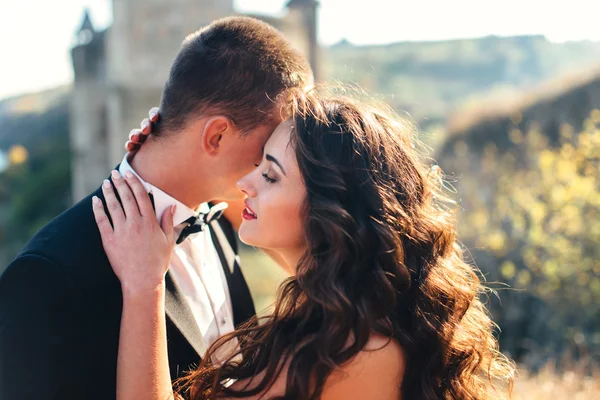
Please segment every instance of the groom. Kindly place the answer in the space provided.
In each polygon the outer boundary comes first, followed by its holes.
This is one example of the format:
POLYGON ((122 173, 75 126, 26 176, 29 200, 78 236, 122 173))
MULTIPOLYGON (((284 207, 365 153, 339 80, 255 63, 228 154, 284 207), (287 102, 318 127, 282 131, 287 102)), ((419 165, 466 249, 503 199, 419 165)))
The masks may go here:
MULTIPOLYGON (((234 17, 217 21, 186 38, 174 62, 161 99, 161 119, 153 128, 153 133, 131 161, 124 159, 112 176, 132 171, 142 179, 152 199, 158 219, 171 204, 177 204, 174 220, 177 234, 188 231, 203 203, 216 199, 238 201, 240 197, 235 182, 261 160, 264 143, 281 120, 276 100, 289 89, 310 87, 313 77, 307 63, 276 30, 264 23, 245 17, 234 17)), ((0 400, 110 399, 116 396, 116 368, 122 300, 120 284, 106 258, 92 211, 91 196, 104 197, 99 189, 52 221, 35 235, 0 278, 0 400)), ((215 339, 254 315, 254 309, 248 288, 237 264, 234 227, 239 225, 241 215, 226 216, 190 236, 182 235, 171 261, 167 278, 166 313, 170 372, 174 380, 198 363, 203 352, 215 339)))

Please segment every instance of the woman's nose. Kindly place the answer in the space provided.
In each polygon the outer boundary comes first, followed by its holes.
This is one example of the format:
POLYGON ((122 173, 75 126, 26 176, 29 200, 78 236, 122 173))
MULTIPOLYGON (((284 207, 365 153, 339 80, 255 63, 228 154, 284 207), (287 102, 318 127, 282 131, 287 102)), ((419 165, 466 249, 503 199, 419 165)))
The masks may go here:
POLYGON ((248 197, 252 198, 256 196, 256 191, 254 187, 251 182, 251 179, 252 173, 249 174, 241 178, 237 183, 237 188, 248 197))

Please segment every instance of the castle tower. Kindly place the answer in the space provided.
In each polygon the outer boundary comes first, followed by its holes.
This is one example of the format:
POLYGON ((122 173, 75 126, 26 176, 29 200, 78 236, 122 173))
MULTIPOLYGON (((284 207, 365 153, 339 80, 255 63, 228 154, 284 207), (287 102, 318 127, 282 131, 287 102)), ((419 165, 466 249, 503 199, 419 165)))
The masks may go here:
POLYGON ((72 157, 72 196, 76 201, 84 197, 99 186, 109 170, 108 161, 106 157, 106 141, 107 137, 106 116, 106 76, 105 63, 104 32, 98 32, 94 28, 87 10, 86 9, 80 29, 76 33, 75 45, 71 51, 74 74, 74 82, 70 107, 70 142, 72 157))
MULTIPOLYGON (((318 22, 317 17, 318 1, 314 0, 289 0, 287 4, 288 14, 292 27, 290 30, 299 30, 297 36, 302 37, 304 44, 303 53, 306 55, 313 70, 315 81, 319 81, 320 77, 319 64, 320 54, 318 42, 318 22)), ((288 37, 288 30, 284 31, 288 37)), ((300 41, 300 37, 296 40, 300 41)))
POLYGON ((108 140, 108 157, 111 165, 116 165, 124 155, 123 145, 130 130, 139 126, 141 119, 147 116, 148 108, 159 105, 162 88, 168 76, 171 64, 175 57, 185 36, 208 24, 213 20, 234 14, 233 0, 181 0, 169 2, 157 0, 113 0, 114 22, 110 29, 107 44, 108 78, 108 125, 110 134, 108 140))

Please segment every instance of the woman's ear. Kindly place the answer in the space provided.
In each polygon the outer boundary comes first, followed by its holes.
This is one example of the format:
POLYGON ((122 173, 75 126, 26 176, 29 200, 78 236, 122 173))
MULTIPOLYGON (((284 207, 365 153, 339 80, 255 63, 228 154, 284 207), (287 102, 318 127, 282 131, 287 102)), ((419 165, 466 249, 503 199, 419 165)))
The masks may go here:
POLYGON ((232 123, 230 119, 224 116, 213 116, 215 117, 210 117, 204 126, 202 136, 202 147, 205 153, 209 155, 216 155, 219 151, 222 144, 222 140, 224 135, 232 131, 232 123))

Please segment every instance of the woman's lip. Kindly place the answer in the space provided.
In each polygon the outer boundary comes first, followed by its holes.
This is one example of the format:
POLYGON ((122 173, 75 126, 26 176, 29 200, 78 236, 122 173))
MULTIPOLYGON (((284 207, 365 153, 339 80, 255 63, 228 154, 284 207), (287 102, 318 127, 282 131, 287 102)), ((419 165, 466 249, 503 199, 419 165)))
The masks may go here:
POLYGON ((253 213, 255 217, 256 215, 256 214, 253 209, 249 206, 248 201, 249 200, 245 200, 244 202, 247 209, 252 215, 253 213))
POLYGON ((252 220, 256 219, 256 216, 251 213, 246 207, 242 212, 242 216, 244 220, 252 220))

